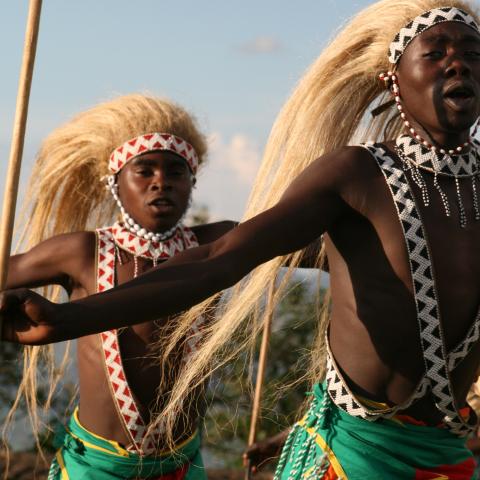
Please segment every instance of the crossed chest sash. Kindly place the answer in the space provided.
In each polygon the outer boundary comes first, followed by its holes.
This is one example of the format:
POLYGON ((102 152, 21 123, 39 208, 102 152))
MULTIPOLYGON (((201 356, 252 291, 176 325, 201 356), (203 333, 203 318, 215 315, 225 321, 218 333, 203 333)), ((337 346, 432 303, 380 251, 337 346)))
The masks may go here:
MULTIPOLYGON (((115 406, 121 422, 131 442, 127 449, 142 456, 154 454, 158 449, 158 440, 164 432, 164 428, 161 423, 155 428, 150 428, 147 422, 143 419, 136 401, 128 382, 123 363, 117 328, 99 334, 101 340, 107 376, 115 406)), ((147 242, 131 234, 118 235, 120 226, 115 225, 97 230, 97 292, 103 292, 115 286, 115 269, 118 258, 118 247, 133 253, 132 248, 137 252, 139 246, 142 252, 138 255, 147 258, 152 258, 149 252, 147 242), (141 240, 143 244, 135 245, 141 240)), ((161 259, 166 259, 185 249, 198 246, 198 242, 192 230, 182 225, 175 239, 168 247, 162 250, 161 259)), ((183 365, 187 362, 190 355, 195 352, 201 336, 200 331, 205 319, 200 316, 192 326, 185 345, 185 349, 182 359, 183 365)))
POLYGON ((331 352, 327 334, 327 370, 326 379, 329 396, 335 404, 351 415, 373 421, 382 418, 389 418, 406 409, 430 390, 437 408, 442 414, 445 427, 458 436, 465 436, 476 428, 476 418, 464 419, 460 414, 454 398, 450 374, 468 354, 473 346, 480 339, 480 310, 463 340, 451 351, 447 353, 443 332, 434 277, 426 233, 409 184, 404 171, 396 165, 394 161, 382 146, 370 143, 363 146, 374 156, 384 176, 392 196, 405 239, 411 272, 425 372, 410 398, 400 405, 378 410, 370 410, 357 400, 349 388, 340 371, 331 352))

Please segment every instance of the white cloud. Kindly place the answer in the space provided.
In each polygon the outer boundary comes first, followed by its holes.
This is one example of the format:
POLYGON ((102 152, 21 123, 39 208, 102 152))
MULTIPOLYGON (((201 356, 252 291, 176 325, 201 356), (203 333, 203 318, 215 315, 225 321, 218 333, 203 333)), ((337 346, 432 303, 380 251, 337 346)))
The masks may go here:
POLYGON ((283 49, 283 46, 279 40, 273 37, 265 36, 259 36, 245 43, 239 47, 240 51, 251 54, 257 54, 270 53, 277 52, 283 49))
POLYGON ((236 134, 231 138, 229 142, 225 142, 219 133, 215 133, 209 138, 210 150, 210 160, 215 166, 230 171, 234 180, 238 183, 246 185, 251 185, 255 177, 261 159, 260 148, 250 138, 243 134, 236 134))
POLYGON ((194 200, 207 205, 213 220, 226 218, 238 220, 242 217, 246 202, 261 161, 261 147, 245 134, 237 133, 227 140, 219 133, 215 133, 209 137, 209 159, 204 169, 200 171, 197 188, 194 194, 194 200))

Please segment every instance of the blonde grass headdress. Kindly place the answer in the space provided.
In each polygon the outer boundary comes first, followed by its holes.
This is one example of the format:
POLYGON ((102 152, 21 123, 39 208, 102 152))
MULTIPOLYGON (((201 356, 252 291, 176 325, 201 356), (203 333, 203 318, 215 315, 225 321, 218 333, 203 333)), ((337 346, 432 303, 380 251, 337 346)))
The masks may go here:
MULTIPOLYGON (((34 165, 23 208, 23 212, 20 216, 22 235, 19 249, 26 250, 46 239, 59 234, 92 229, 113 223, 115 217, 116 204, 105 188, 102 178, 109 173, 109 162, 113 150, 135 137, 145 136, 153 132, 169 132, 172 138, 169 149, 184 147, 188 163, 194 168, 203 162, 207 149, 205 137, 197 128, 195 119, 185 109, 166 99, 140 94, 130 94, 99 104, 75 117, 52 132, 43 142, 34 165)), ((22 397, 26 400, 34 430, 38 433, 39 419, 37 412, 37 365, 40 358, 45 359, 51 390, 44 407, 48 410, 55 386, 62 373, 55 366, 53 346, 25 348, 24 374, 17 398, 8 419, 8 424, 22 397)), ((60 290, 53 289, 48 292, 49 298, 56 298, 60 290)))
MULTIPOLYGON (((334 38, 304 75, 276 119, 266 146, 262 163, 251 194, 244 219, 250 218, 276 204, 280 199, 292 180, 317 158, 343 146, 369 140, 382 141, 396 137, 402 128, 402 122, 395 110, 387 109, 371 120, 370 111, 390 97, 377 77, 381 72, 391 70, 392 66, 388 59, 389 46, 398 32, 409 22, 424 12, 445 6, 445 0, 381 0, 371 5, 356 15, 334 38)), ((262 325, 257 312, 263 308, 266 288, 276 277, 281 267, 288 263, 288 270, 276 290, 273 306, 284 296, 290 274, 299 263, 303 252, 299 251, 273 260, 258 267, 235 287, 230 295, 218 305, 216 318, 205 330, 202 346, 190 360, 188 367, 179 375, 168 404, 163 408, 161 417, 170 432, 190 392, 218 367, 234 357, 240 350, 253 345, 262 325), (232 338, 237 341, 232 349, 232 338)), ((312 360, 309 376, 313 382, 324 377, 324 334, 328 321, 328 305, 323 305, 316 343, 312 350, 312 360)), ((216 295, 190 310, 178 321, 173 341, 166 345, 165 356, 169 355, 169 346, 186 335, 195 318, 214 307, 220 296, 216 295)), ((450 0, 449 5, 467 12, 478 22, 478 16, 469 1, 450 0)), ((323 247, 318 259, 319 266, 324 261, 323 247)))
POLYGON ((113 151, 132 138, 155 132, 168 132, 188 142, 196 152, 198 163, 202 163, 206 150, 205 137, 199 132, 191 115, 181 107, 165 99, 139 94, 133 94, 116 98, 98 105, 80 114, 51 133, 42 144, 33 169, 24 210, 28 219, 23 237, 28 248, 53 235, 61 233, 91 229, 111 223, 114 217, 115 203, 107 193, 101 179, 109 173, 110 158, 113 151))

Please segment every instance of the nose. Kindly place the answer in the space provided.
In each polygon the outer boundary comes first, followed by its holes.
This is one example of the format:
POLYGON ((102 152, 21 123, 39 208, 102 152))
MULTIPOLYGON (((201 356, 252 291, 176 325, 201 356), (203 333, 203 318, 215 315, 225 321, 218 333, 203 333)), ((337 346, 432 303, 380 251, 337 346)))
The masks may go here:
POLYGON ((152 177, 150 184, 150 189, 153 191, 169 191, 172 187, 169 177, 165 172, 161 171, 157 171, 152 177))
POLYGON ((463 58, 458 55, 452 55, 452 56, 445 70, 445 74, 447 78, 462 77, 469 77, 471 73, 471 69, 469 65, 463 58))

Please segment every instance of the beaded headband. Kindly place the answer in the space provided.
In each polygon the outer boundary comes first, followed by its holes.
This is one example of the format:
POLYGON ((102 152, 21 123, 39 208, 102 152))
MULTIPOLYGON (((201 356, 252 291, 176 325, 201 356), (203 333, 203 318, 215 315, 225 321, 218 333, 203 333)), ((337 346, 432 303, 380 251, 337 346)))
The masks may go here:
POLYGON ((173 152, 185 159, 193 175, 195 175, 198 167, 199 162, 198 157, 192 145, 183 139, 172 134, 155 132, 136 137, 129 140, 114 150, 110 156, 109 163, 109 168, 111 172, 115 174, 119 172, 127 162, 139 155, 147 152, 160 150, 173 152))
POLYGON ((412 40, 421 33, 435 25, 442 22, 461 22, 480 33, 480 29, 473 16, 461 9, 454 7, 442 7, 427 11, 418 16, 401 29, 390 45, 389 50, 389 61, 393 64, 397 64, 405 50, 412 40))

